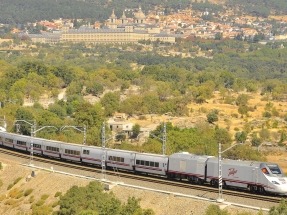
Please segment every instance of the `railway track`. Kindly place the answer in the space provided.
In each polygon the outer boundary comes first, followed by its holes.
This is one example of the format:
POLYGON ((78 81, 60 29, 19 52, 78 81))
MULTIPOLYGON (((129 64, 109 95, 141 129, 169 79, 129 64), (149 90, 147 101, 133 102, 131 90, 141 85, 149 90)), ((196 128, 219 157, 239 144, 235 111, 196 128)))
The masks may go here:
MULTIPOLYGON (((186 181, 181 181, 169 180, 165 178, 156 176, 145 175, 141 174, 131 174, 133 173, 123 171, 105 170, 105 174, 108 176, 116 176, 122 178, 131 179, 139 181, 144 182, 154 183, 178 188, 202 191, 206 193, 218 193, 218 188, 213 187, 206 185, 199 185, 191 184, 186 181)), ((80 170, 82 172, 88 173, 88 175, 99 174, 103 173, 102 169, 97 166, 86 165, 79 163, 73 162, 69 162, 62 160, 55 159, 34 155, 33 158, 33 162, 38 162, 48 164, 54 166, 76 170, 80 170)), ((255 200, 266 202, 279 203, 282 198, 278 196, 264 195, 263 196, 258 194, 249 193, 245 191, 240 191, 234 190, 224 189, 224 195, 230 195, 230 196, 255 200)), ((17 157, 24 159, 28 161, 30 159, 30 155, 26 153, 20 152, 13 150, 0 147, 0 154, 5 154, 10 156, 17 157)), ((204 197, 199 195, 198 195, 200 197, 204 197)))

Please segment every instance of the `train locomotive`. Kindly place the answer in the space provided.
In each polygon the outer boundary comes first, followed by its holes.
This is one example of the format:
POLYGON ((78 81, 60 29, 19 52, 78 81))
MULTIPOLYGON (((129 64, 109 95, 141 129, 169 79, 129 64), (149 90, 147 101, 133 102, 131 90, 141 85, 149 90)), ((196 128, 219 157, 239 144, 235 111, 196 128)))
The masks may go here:
MULTIPOLYGON (((133 173, 141 173, 160 176, 176 180, 186 180, 192 183, 203 184, 209 184, 216 187, 218 186, 218 158, 213 156, 201 155, 196 155, 185 152, 174 153, 170 156, 130 151, 75 144, 27 136, 0 131, 0 145, 10 148, 28 152, 32 150, 31 146, 33 143, 33 153, 44 156, 90 164, 99 166, 104 165, 108 169, 113 169, 129 171, 133 173)), ((263 193, 272 193, 278 195, 287 195, 287 179, 279 166, 275 163, 252 161, 246 161, 223 159, 221 164, 222 168, 222 176, 223 186, 227 188, 230 187, 242 189, 247 189, 252 192, 263 193)))

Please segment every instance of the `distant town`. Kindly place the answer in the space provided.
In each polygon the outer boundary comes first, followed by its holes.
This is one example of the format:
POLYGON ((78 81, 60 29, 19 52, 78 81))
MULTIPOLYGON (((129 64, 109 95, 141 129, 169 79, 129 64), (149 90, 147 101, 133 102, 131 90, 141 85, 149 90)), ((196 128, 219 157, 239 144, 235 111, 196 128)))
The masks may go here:
POLYGON ((226 8, 221 12, 214 12, 207 9, 203 12, 192 9, 192 5, 188 8, 178 10, 170 15, 165 15, 164 9, 157 8, 145 15, 141 7, 132 9, 126 9, 122 11, 113 10, 109 18, 103 23, 96 21, 93 23, 86 23, 80 26, 75 26, 75 21, 80 23, 84 20, 78 19, 68 19, 44 20, 34 23, 28 23, 34 26, 41 26, 42 30, 38 33, 31 33, 24 29, 13 28, 12 32, 22 38, 31 39, 32 42, 47 43, 72 42, 76 43, 80 42, 97 44, 98 43, 106 44, 111 43, 135 43, 141 41, 157 41, 167 43, 176 43, 177 39, 193 38, 212 39, 216 40, 225 39, 251 40, 254 42, 259 42, 281 40, 287 39, 287 17, 281 16, 270 16, 267 18, 242 14, 235 9, 226 8), (122 16, 115 16, 121 12, 122 16), (128 17, 127 14, 132 14, 132 17, 128 17))

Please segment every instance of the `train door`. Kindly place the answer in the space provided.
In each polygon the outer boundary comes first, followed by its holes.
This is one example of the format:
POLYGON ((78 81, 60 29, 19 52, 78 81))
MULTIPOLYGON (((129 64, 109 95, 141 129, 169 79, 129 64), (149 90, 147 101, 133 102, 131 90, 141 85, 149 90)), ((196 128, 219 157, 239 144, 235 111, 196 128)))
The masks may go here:
POLYGON ((253 168, 252 171, 252 182, 255 184, 259 183, 258 182, 258 168, 253 168))

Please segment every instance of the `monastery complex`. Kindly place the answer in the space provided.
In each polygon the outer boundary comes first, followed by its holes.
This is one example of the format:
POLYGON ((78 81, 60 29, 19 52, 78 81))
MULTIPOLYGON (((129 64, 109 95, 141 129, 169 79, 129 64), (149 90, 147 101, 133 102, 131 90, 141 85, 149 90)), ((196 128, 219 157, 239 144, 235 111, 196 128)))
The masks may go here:
POLYGON ((146 17, 142 10, 140 6, 138 11, 134 12, 134 18, 127 18, 124 11, 120 18, 117 18, 113 10, 111 15, 107 21, 105 26, 100 27, 100 25, 86 26, 82 26, 78 29, 74 29, 69 25, 64 25, 60 31, 55 33, 28 34, 29 38, 34 42, 48 43, 67 42, 72 42, 77 43, 81 42, 98 44, 96 43, 134 43, 143 40, 158 41, 162 42, 175 43, 175 38, 181 35, 171 34, 168 29, 163 29, 159 24, 157 19, 155 19, 154 23, 146 23, 146 17))

